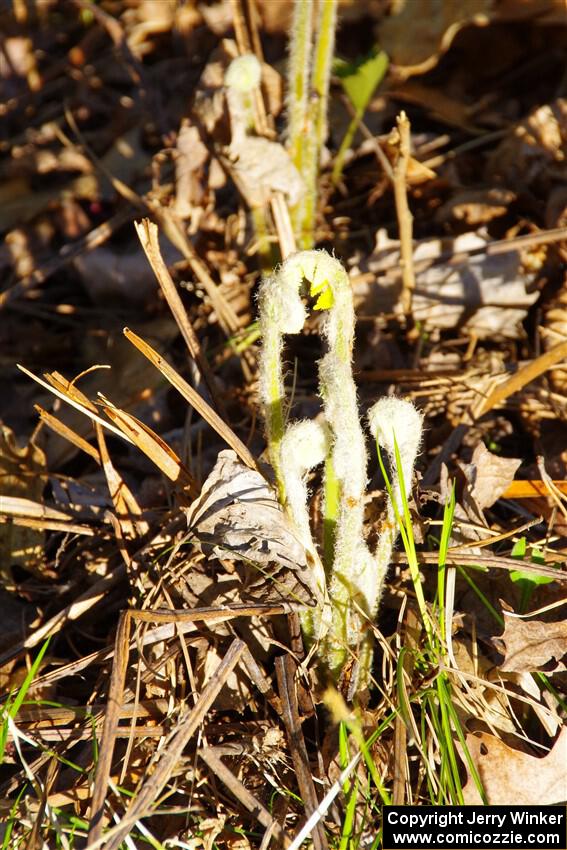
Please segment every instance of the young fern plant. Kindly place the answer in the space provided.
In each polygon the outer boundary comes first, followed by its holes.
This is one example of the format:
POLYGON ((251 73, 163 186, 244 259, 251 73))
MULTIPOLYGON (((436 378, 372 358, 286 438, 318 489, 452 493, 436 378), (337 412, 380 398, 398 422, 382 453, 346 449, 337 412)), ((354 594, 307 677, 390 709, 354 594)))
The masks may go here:
MULTIPOLYGON (((264 340, 260 360, 260 391, 264 410, 269 457, 274 471, 279 498, 312 560, 324 604, 318 612, 309 611, 301 620, 307 642, 317 644, 321 665, 337 683, 346 669, 351 671, 349 694, 368 686, 373 644, 368 622, 375 619, 395 538, 393 522, 400 498, 395 488, 389 494, 388 520, 375 552, 369 550, 364 538, 364 498, 367 481, 367 459, 366 442, 359 415, 356 388, 352 371, 355 317, 350 282, 343 266, 325 252, 310 250, 291 255, 275 273, 263 279, 259 296, 260 329, 264 340), (300 333, 307 314, 301 295, 305 283, 311 296, 316 297, 315 310, 325 310, 322 331, 328 350, 319 363, 320 394, 323 400, 324 422, 286 423, 284 376, 282 360, 284 335, 300 333), (310 528, 305 478, 309 470, 324 462, 325 524, 323 566, 310 528)), ((409 402, 386 398, 372 408, 370 420, 374 435, 387 451, 398 481, 410 481, 421 437, 422 417, 409 402), (399 455, 394 452, 394 433, 399 441, 399 455)))
POLYGON ((291 158, 303 179, 305 189, 301 199, 290 211, 298 246, 306 250, 312 248, 314 241, 317 187, 321 154, 327 135, 327 120, 329 89, 337 19, 338 0, 319 0, 315 28, 315 44, 313 34, 314 5, 313 0, 295 0, 290 39, 290 50, 288 70, 288 146, 291 158))

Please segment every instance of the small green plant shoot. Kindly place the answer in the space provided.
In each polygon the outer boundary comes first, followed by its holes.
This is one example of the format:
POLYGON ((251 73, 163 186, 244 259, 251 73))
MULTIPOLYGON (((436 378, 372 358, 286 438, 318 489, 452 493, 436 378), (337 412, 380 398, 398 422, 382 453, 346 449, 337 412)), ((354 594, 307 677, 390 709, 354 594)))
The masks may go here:
POLYGON ((395 483, 390 490, 386 521, 374 553, 366 545, 363 526, 367 467, 366 441, 359 415, 356 389, 352 369, 355 318, 349 277, 341 264, 325 252, 312 250, 292 254, 275 273, 263 279, 259 297, 260 324, 263 342, 260 364, 260 389, 264 410, 269 457, 274 470, 279 497, 310 557, 322 602, 315 612, 311 609, 303 616, 302 624, 307 643, 317 645, 322 666, 338 684, 349 670, 349 695, 368 687, 372 656, 372 631, 368 626, 376 615, 397 532, 395 518, 402 509, 403 481, 410 483, 421 437, 423 419, 411 403, 398 398, 382 398, 369 412, 370 431, 388 456, 395 483), (306 283, 311 297, 317 298, 313 309, 325 311, 322 333, 328 348, 318 365, 320 393, 324 408, 323 422, 304 421, 287 424, 282 354, 284 335, 300 333, 307 314, 301 295, 306 283), (305 478, 309 470, 324 462, 325 537, 320 558, 310 527, 305 478))

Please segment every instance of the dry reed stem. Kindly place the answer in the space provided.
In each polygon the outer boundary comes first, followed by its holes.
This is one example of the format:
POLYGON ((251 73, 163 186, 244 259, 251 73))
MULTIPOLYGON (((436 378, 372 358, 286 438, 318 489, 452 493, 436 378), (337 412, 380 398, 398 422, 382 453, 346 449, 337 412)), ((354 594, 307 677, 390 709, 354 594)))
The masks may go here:
POLYGON ((281 253, 282 261, 297 250, 295 236, 292 225, 288 207, 282 192, 277 192, 271 197, 270 203, 281 253))
POLYGON ((146 521, 142 519, 142 511, 134 495, 112 463, 106 444, 103 431, 100 425, 96 422, 95 427, 103 469, 111 499, 113 504, 116 518, 120 526, 123 536, 127 539, 135 539, 143 536, 148 532, 149 527, 146 521))
POLYGON ((97 464, 101 464, 100 454, 96 448, 67 425, 59 420, 56 416, 42 408, 40 405, 36 404, 34 408, 43 423, 61 437, 91 457, 97 464))
POLYGON ((407 193, 407 174, 411 151, 410 124, 406 114, 403 110, 397 118, 398 140, 398 154, 393 169, 393 182, 395 203, 400 237, 400 263, 402 274, 402 289, 401 300, 402 308, 406 316, 411 315, 413 293, 415 289, 415 275, 413 263, 413 217, 409 208, 407 193))
POLYGON ((105 413, 158 468, 162 473, 181 488, 186 489, 190 498, 196 498, 200 492, 200 488, 196 480, 174 451, 150 428, 132 415, 114 406, 106 400, 103 409, 105 413))
MULTIPOLYGON (((511 571, 521 570, 523 572, 552 579, 561 582, 567 582, 567 572, 549 566, 534 564, 521 560, 504 557, 476 555, 464 552, 453 555, 449 552, 444 560, 446 565, 481 567, 511 571)), ((439 559, 439 553, 433 552, 419 552, 417 555, 418 563, 423 565, 432 564, 438 565, 439 559)), ((407 564, 407 554, 399 552, 393 552, 392 563, 401 564, 407 564)), ((477 542, 471 542, 471 547, 475 546, 477 542)))
POLYGON ((27 369, 18 363, 16 367, 30 378, 53 394, 85 415, 92 420, 121 438, 130 443, 133 443, 122 431, 100 417, 97 413, 93 412, 94 406, 90 401, 83 396, 86 400, 88 404, 78 402, 70 394, 73 389, 73 394, 80 392, 71 386, 60 389, 53 385, 51 380, 52 376, 46 375, 47 380, 43 380, 27 369))
POLYGON ((200 343, 194 331, 180 296, 162 256, 159 244, 158 231, 157 225, 146 218, 134 225, 141 244, 175 320, 191 355, 197 365, 198 369, 208 388, 214 403, 222 416, 226 419, 226 414, 222 400, 218 391, 216 380, 201 349, 200 343))
MULTIPOLYGON (((405 792, 409 773, 409 767, 407 757, 407 722, 398 696, 396 717, 394 727, 393 781, 392 800, 392 805, 404 805, 406 798, 405 792)), ((404 645, 409 651, 405 653, 402 664, 402 672, 400 687, 404 689, 404 677, 411 683, 416 659, 416 651, 419 647, 419 637, 423 627, 414 609, 406 608, 403 633, 404 639, 404 645)), ((410 800, 410 804, 414 801, 410 800)))
POLYGON ((127 338, 163 375, 236 453, 245 465, 257 471, 257 465, 256 461, 246 446, 234 432, 207 403, 176 371, 162 356, 145 341, 127 328, 123 332, 127 338))
POLYGON ((567 358, 567 340, 554 347, 525 365, 507 380, 497 386, 481 404, 479 409, 475 411, 477 417, 480 417, 499 405, 509 397, 537 378, 553 366, 567 358))

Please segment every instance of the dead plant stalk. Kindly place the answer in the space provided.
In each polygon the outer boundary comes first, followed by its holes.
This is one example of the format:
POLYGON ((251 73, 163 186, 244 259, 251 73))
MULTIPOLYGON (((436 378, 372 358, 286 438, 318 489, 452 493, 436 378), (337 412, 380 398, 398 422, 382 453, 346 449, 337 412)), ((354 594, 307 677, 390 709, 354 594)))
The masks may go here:
POLYGON ((397 138, 398 152, 395 164, 393 168, 393 183, 395 203, 400 239, 400 263, 402 274, 402 288, 401 303, 405 315, 409 317, 411 310, 413 293, 415 289, 415 275, 413 259, 413 217, 409 207, 407 195, 407 175, 411 149, 410 124, 406 114, 403 110, 397 119, 398 140, 397 138))

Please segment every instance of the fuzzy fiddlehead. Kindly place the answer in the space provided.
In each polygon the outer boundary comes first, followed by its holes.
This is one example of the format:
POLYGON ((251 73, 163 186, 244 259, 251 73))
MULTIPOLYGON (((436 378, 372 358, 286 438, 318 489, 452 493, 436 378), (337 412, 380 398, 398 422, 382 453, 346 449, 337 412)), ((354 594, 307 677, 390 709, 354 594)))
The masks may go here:
POLYGON ((383 588, 384 581, 398 533, 397 518, 403 516, 402 485, 410 487, 423 429, 423 417, 411 402, 397 397, 387 397, 379 400, 369 411, 368 419, 371 432, 377 443, 386 453, 390 465, 391 493, 387 501, 386 516, 382 532, 379 537, 375 553, 376 573, 374 580, 375 588, 375 596, 371 603, 370 614, 376 615, 383 588))
POLYGON ((259 364, 260 394, 263 403, 269 456, 274 472, 281 503, 286 505, 286 496, 281 464, 281 443, 284 435, 285 421, 285 392, 282 359, 283 339, 286 334, 300 333, 306 318, 306 311, 300 296, 300 289, 310 265, 306 252, 294 254, 287 258, 275 273, 264 278, 261 285, 258 299, 260 327, 263 342, 259 364), (307 261, 307 270, 303 265, 307 261))
POLYGON ((261 65, 256 56, 251 53, 238 57, 232 61, 226 71, 224 79, 227 101, 231 123, 232 138, 231 145, 236 146, 240 145, 248 132, 254 128, 254 92, 260 85, 262 72, 261 65))
POLYGON ((282 501, 312 559, 318 582, 325 585, 331 608, 301 618, 307 641, 317 641, 321 663, 337 682, 350 659, 357 659, 349 689, 350 693, 367 686, 372 653, 372 635, 367 623, 375 617, 395 539, 395 510, 401 503, 400 481, 410 481, 421 437, 422 417, 410 403, 394 398, 383 399, 370 410, 371 431, 387 453, 394 479, 385 527, 375 553, 370 552, 364 538, 364 497, 367 473, 366 445, 358 411, 357 394, 352 369, 355 318, 349 277, 340 263, 325 252, 310 250, 291 255, 274 274, 263 280, 259 300, 263 348, 260 363, 260 387, 264 404, 269 451, 282 501), (300 292, 307 281, 311 297, 316 297, 315 309, 325 310, 321 331, 329 349, 319 364, 320 393, 324 403, 325 427, 312 422, 301 422, 285 427, 282 349, 284 334, 299 333, 307 316, 300 292), (319 464, 325 455, 325 525, 332 526, 332 545, 325 541, 325 570, 321 564, 310 528, 305 477, 308 470, 319 464))

